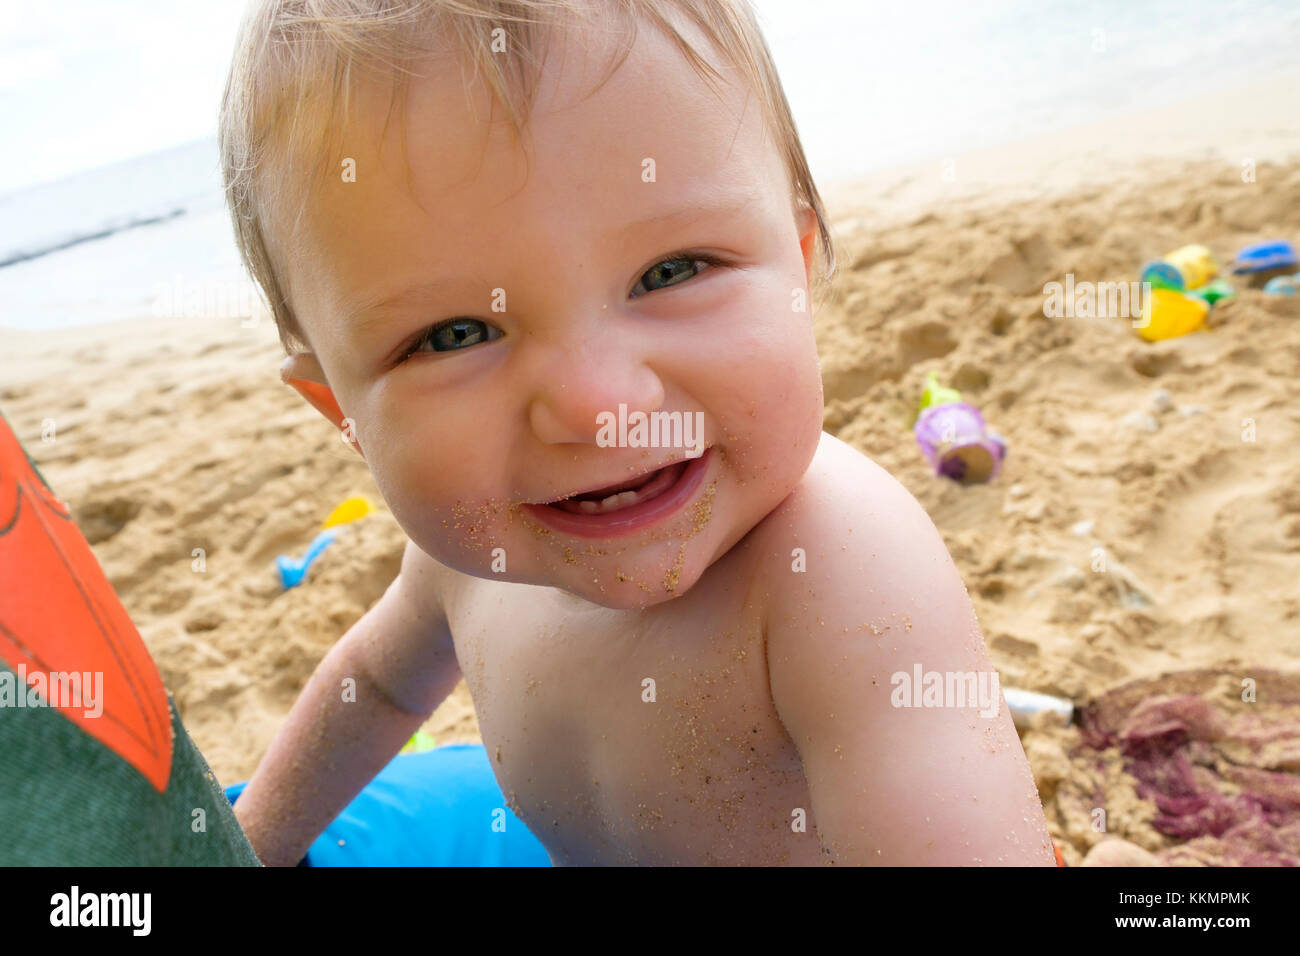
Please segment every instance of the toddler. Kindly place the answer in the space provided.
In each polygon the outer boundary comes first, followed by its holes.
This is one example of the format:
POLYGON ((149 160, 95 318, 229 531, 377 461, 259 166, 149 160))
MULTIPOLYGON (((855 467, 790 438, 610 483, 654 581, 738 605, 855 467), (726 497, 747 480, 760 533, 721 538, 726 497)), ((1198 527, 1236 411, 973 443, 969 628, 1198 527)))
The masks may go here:
POLYGON ((398 579, 324 658, 240 799, 236 813, 264 863, 290 865, 465 677, 485 746, 506 799, 559 864, 1053 864, 1042 808, 963 584, 930 519, 906 490, 864 455, 822 431, 823 404, 809 290, 835 271, 825 216, 766 44, 746 0, 257 0, 246 16, 222 108, 220 148, 242 255, 270 301, 287 352, 282 376, 351 441, 409 540, 398 579))

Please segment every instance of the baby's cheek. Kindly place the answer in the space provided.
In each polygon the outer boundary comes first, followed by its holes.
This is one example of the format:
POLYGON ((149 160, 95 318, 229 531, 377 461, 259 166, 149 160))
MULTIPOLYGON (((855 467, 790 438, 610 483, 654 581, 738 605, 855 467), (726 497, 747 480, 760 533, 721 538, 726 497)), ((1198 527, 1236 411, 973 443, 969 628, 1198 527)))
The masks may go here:
POLYGON ((775 384, 757 416, 756 442, 761 445, 767 467, 766 474, 783 485, 801 476, 814 455, 822 432, 823 402, 819 369, 815 362, 784 366, 780 371, 774 369, 767 379, 775 384))
POLYGON ((820 437, 823 408, 822 384, 810 319, 801 315, 769 315, 759 322, 751 322, 735 342, 734 360, 727 363, 725 381, 718 384, 729 393, 717 406, 726 410, 720 421, 723 433, 718 439, 729 445, 734 464, 754 474, 773 474, 774 458, 811 453, 820 437))
POLYGON ((783 320, 766 340, 768 347, 763 351, 764 372, 775 386, 771 391, 773 405, 787 413, 791 427, 806 430, 813 420, 812 430, 820 436, 823 407, 822 383, 811 312, 793 312, 783 320))
POLYGON ((389 435, 383 440, 372 441, 367 451, 367 461, 380 494, 401 528, 421 549, 437 560, 443 561, 452 539, 448 532, 457 521, 452 506, 456 498, 452 490, 443 486, 451 476, 446 469, 438 469, 423 459, 430 443, 398 440, 389 435))
POLYGON ((485 577, 502 570, 507 554, 515 556, 519 549, 510 545, 508 523, 495 504, 488 502, 447 506, 444 501, 432 502, 426 498, 408 495, 388 499, 395 518, 409 538, 428 555, 445 566, 466 574, 485 577))

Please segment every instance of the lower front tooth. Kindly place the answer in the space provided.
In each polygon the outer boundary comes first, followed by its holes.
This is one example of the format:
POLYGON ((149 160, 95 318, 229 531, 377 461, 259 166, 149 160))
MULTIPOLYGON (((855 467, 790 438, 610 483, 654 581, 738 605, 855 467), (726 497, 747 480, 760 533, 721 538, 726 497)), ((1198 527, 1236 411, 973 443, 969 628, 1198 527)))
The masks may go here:
POLYGON ((583 500, 578 502, 578 506, 583 513, 594 514, 600 510, 600 506, 595 502, 588 500, 583 500))

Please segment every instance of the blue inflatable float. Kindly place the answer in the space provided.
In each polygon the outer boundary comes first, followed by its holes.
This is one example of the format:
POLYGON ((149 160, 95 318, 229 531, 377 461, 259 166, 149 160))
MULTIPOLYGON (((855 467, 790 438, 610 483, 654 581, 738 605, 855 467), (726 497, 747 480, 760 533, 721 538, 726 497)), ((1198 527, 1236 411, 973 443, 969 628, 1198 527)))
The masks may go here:
MULTIPOLYGON (((454 866, 485 867, 551 866, 547 851, 505 803, 483 746, 457 743, 421 753, 400 754, 390 762, 315 841, 299 866, 454 866)), ((226 787, 227 798, 234 804, 247 782, 226 787)))

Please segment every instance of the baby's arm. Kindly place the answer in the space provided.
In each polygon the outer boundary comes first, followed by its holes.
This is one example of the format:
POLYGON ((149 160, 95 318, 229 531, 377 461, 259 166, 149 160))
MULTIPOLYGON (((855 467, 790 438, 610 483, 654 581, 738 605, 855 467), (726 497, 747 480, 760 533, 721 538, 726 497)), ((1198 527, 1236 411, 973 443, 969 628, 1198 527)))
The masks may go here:
POLYGON ((400 749, 434 709, 451 693, 461 676, 451 637, 432 576, 430 559, 408 542, 400 573, 376 605, 355 623, 320 663, 235 806, 235 813, 256 853, 265 865, 295 865, 329 824, 400 749))
POLYGON ((969 598, 937 531, 917 501, 887 473, 838 441, 823 438, 826 467, 810 471, 803 484, 770 518, 781 530, 776 559, 789 569, 792 548, 806 549, 807 572, 786 572, 771 582, 767 633, 770 684, 777 710, 801 755, 813 805, 811 815, 829 862, 896 865, 1053 865, 1053 852, 1038 794, 1008 711, 998 694, 994 716, 981 715, 979 706, 956 707, 949 696, 939 707, 896 707, 905 688, 892 677, 916 672, 973 673, 990 688, 993 671, 969 598))

